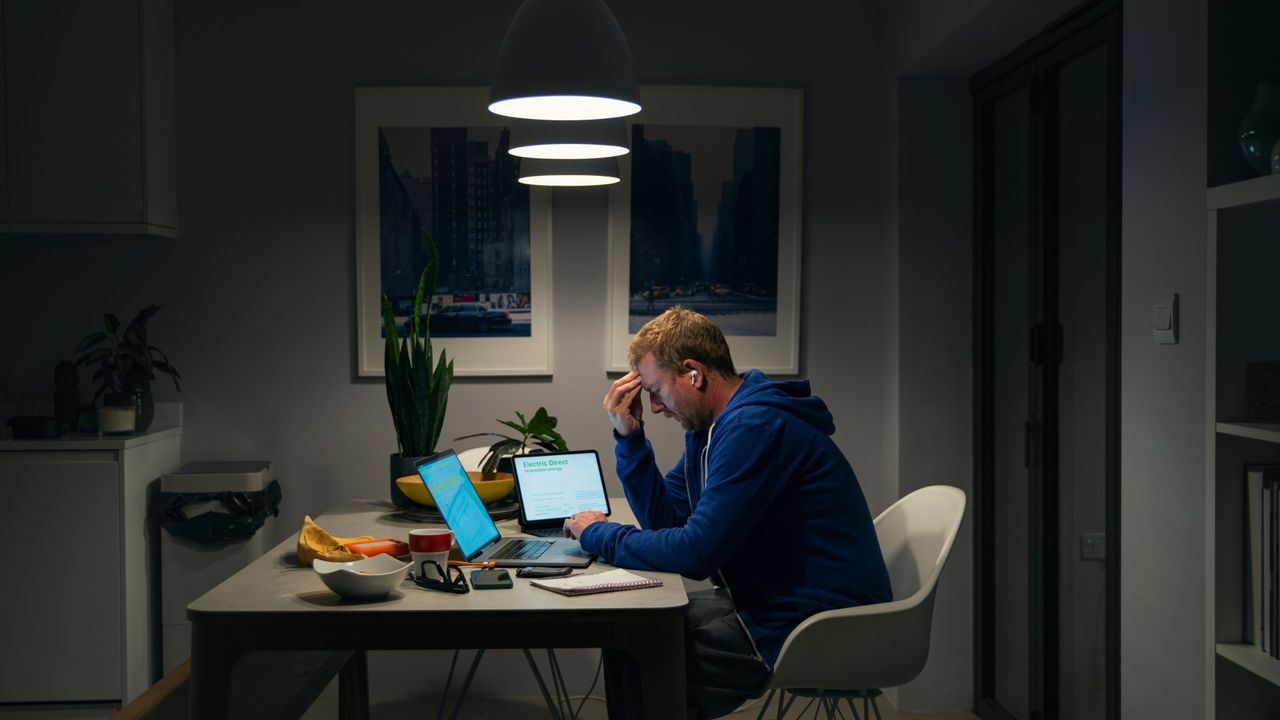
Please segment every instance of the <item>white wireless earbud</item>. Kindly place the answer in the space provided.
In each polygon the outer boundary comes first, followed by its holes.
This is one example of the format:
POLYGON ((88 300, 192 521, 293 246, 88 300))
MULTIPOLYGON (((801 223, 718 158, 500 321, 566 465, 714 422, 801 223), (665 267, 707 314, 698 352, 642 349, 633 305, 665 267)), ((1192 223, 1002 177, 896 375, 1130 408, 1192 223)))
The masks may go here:
POLYGON ((690 384, 696 387, 698 372, 697 370, 691 370, 691 377, 690 384))

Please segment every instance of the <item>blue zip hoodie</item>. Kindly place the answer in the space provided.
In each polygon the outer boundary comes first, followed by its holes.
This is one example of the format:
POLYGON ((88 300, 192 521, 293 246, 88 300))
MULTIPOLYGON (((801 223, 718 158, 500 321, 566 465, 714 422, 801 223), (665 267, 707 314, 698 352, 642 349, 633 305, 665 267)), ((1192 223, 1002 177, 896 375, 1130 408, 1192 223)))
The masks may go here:
POLYGON ((617 468, 628 500, 643 529, 617 523, 596 523, 584 529, 580 545, 611 565, 676 573, 698 580, 713 577, 730 590, 738 613, 762 658, 772 667, 788 634, 807 617, 820 611, 892 600, 890 584, 868 507, 851 467, 829 436, 834 432, 833 418, 822 400, 811 395, 808 381, 774 381, 754 369, 740 376, 743 382, 708 432, 687 432, 683 459, 663 477, 655 462, 652 449, 642 430, 616 439, 617 468))

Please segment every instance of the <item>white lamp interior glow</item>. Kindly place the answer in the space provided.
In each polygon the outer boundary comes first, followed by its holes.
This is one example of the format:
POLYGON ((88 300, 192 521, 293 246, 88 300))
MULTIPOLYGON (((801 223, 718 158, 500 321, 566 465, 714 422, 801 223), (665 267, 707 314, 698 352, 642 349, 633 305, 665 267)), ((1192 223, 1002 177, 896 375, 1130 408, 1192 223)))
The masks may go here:
POLYGON ((528 185, 560 187, 577 187, 610 185, 620 182, 620 178, 598 175, 539 175, 535 176, 520 177, 519 182, 528 185))
POLYGON ((562 121, 571 120, 590 120, 623 117, 637 113, 642 108, 637 103, 619 99, 576 95, 545 95, 506 99, 491 103, 488 108, 492 112, 499 115, 516 118, 562 121))
POLYGON ((590 159, 616 157, 624 155, 629 152, 628 148, 610 145, 592 144, 557 143, 549 143, 519 147, 514 147, 509 150, 511 155, 523 158, 550 159, 590 159))

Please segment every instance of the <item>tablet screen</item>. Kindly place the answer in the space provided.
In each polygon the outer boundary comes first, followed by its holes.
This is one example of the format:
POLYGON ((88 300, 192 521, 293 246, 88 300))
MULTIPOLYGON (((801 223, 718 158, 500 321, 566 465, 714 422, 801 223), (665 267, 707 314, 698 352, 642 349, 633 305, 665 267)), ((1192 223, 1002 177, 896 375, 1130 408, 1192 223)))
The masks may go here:
POLYGON ((598 458, 596 451, 587 451, 525 455, 513 457, 516 479, 519 489, 524 519, 528 523, 562 519, 580 511, 591 510, 609 513, 608 503, 598 458))

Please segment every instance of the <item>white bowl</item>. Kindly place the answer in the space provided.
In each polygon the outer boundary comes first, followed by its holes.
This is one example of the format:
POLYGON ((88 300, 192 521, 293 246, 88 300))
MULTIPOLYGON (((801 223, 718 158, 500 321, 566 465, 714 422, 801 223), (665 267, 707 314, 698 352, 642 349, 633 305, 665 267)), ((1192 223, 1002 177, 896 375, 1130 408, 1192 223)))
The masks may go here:
POLYGON ((399 561, 386 554, 380 554, 359 561, 339 562, 320 560, 313 561, 313 568, 328 588, 344 598, 366 600, 382 598, 402 583, 412 563, 399 561))

